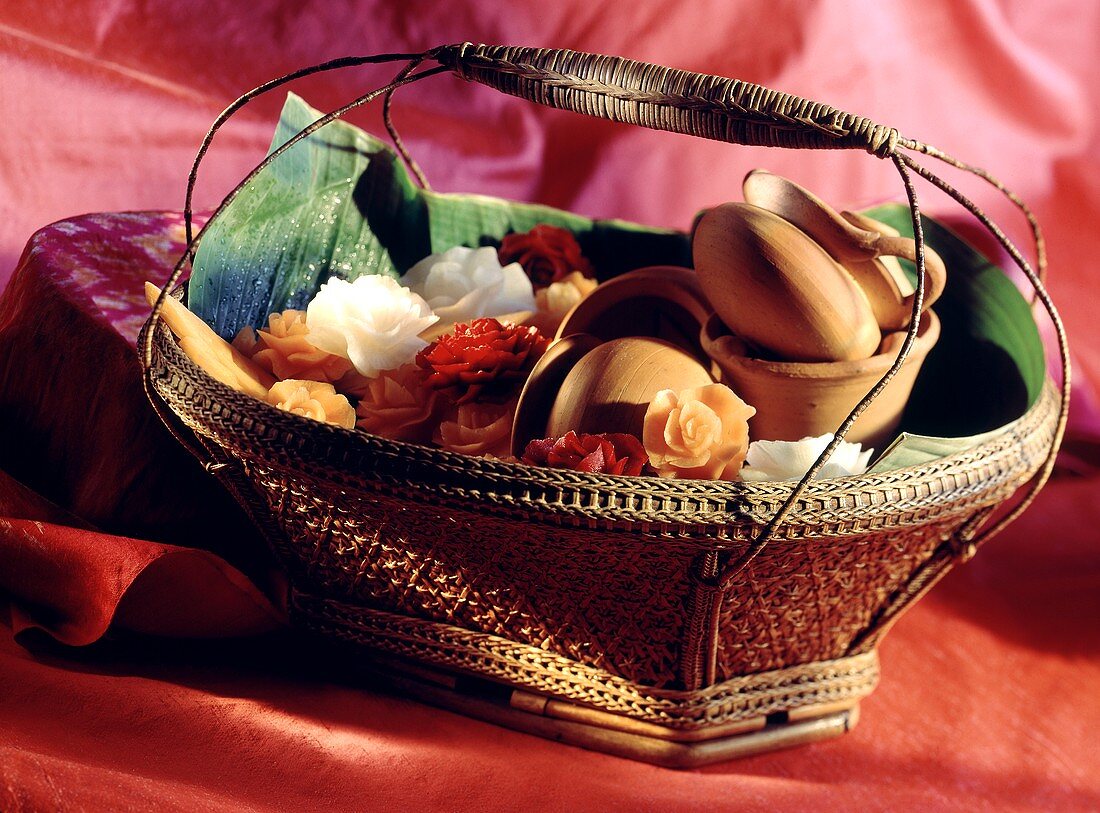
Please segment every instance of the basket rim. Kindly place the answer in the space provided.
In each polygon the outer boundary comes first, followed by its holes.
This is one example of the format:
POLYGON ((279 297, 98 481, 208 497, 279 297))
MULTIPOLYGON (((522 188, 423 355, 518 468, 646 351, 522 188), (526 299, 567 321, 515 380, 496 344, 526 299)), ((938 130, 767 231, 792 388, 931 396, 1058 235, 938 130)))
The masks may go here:
MULTIPOLYGON (((678 536, 715 535, 715 529, 734 523, 764 524, 797 484, 788 481, 758 483, 592 474, 470 456, 326 424, 277 409, 215 380, 184 354, 162 321, 155 326, 153 363, 146 373, 158 396, 187 427, 220 447, 226 461, 294 471, 301 477, 349 489, 414 495, 463 508, 522 514, 529 521, 612 524, 623 529, 678 536)), ((1038 469, 1056 422, 1058 397, 1049 375, 1041 396, 1022 416, 997 430, 988 439, 967 450, 918 465, 888 471, 811 482, 776 538, 789 537, 791 527, 857 522, 856 530, 927 523, 930 518, 948 518, 1000 501, 1038 469)))

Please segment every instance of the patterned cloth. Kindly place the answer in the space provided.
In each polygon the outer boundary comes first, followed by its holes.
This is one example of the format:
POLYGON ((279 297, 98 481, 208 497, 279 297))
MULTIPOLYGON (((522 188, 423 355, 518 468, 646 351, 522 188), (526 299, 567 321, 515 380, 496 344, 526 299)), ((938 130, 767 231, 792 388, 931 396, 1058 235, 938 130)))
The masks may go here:
MULTIPOLYGON (((147 279, 162 287, 173 264, 185 249, 185 230, 182 212, 132 212, 127 213, 92 214, 51 224, 37 232, 27 248, 21 266, 34 266, 37 273, 46 275, 72 306, 84 310, 114 330, 130 344, 135 346, 138 333, 149 312, 142 285, 147 279)), ((205 214, 194 219, 196 231, 205 221, 205 214)))
POLYGON ((134 344, 149 311, 142 288, 147 278, 162 285, 183 249, 183 217, 175 213, 93 214, 56 223, 34 235, 0 303, 0 452, 0 594, 9 593, 14 631, 36 627, 69 644, 87 644, 102 637, 111 623, 152 632, 223 636, 267 630, 281 617, 238 567, 262 582, 266 561, 261 544, 239 510, 179 447, 154 417, 143 393, 134 344), (209 598, 195 609, 187 599, 200 594, 209 598), (168 594, 180 600, 175 607, 163 601, 168 594))

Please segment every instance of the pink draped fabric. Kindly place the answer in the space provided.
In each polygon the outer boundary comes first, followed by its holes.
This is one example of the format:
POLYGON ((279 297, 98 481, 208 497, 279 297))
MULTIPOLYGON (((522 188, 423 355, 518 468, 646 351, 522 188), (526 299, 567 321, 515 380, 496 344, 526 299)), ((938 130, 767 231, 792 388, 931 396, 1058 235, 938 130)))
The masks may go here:
MULTIPOLYGON (((871 117, 991 170, 1032 203, 1049 236, 1051 292, 1063 311, 1075 354, 1075 401, 1061 474, 1028 514, 904 618, 882 646, 883 679, 855 731, 839 741, 683 774, 580 751, 474 722, 381 693, 309 643, 283 633, 256 636, 280 626, 278 582, 243 534, 205 535, 190 494, 221 498, 195 470, 185 485, 157 482, 156 454, 180 454, 141 409, 140 392, 90 410, 93 429, 114 422, 142 444, 143 459, 121 462, 84 427, 25 410, 16 414, 39 434, 16 432, 10 399, 0 405, 7 473, 0 471, 0 605, 12 608, 0 624, 0 810, 565 809, 1096 809, 1100 803, 1094 739, 1100 720, 1100 563, 1096 551, 1100 449, 1100 334, 1091 269, 1099 250, 1100 4, 951 0, 867 4, 645 0, 631 4, 451 2, 267 3, 8 0, 0 15, 0 289, 19 265, 0 311, 0 340, 33 323, 19 302, 44 303, 41 325, 57 314, 83 339, 61 358, 38 358, 41 405, 95 379, 101 362, 133 389, 135 361, 127 355, 141 304, 134 285, 159 273, 179 219, 156 220, 146 273, 111 272, 97 294, 94 277, 107 267, 131 268, 137 245, 117 219, 88 220, 94 233, 56 276, 66 223, 22 248, 43 224, 85 212, 180 208, 189 163, 208 123, 238 93, 278 74, 337 55, 420 49, 454 41, 544 45, 611 53, 755 81, 871 117), (226 643, 180 639, 220 635, 248 636, 226 643)), ((861 205, 901 194, 891 166, 862 153, 813 153, 737 147, 622 126, 539 107, 445 75, 398 93, 394 119, 435 188, 544 202, 593 215, 685 228, 701 207, 738 198, 742 175, 757 165, 787 175, 841 205, 861 205)), ((197 199, 208 207, 263 155, 281 103, 277 93, 245 110, 216 141, 197 199)), ((306 80, 295 88, 315 106, 329 109, 388 79, 395 68, 377 66, 306 80)), ((990 189, 967 182, 966 191, 1023 242, 1023 220, 990 189)), ((953 211, 944 198, 921 186, 926 208, 940 215, 953 211)), ((353 115, 352 121, 381 133, 377 109, 353 115)), ((22 332, 20 354, 38 345, 34 332, 22 332)), ((21 385, 13 373, 2 389, 5 400, 21 385)))

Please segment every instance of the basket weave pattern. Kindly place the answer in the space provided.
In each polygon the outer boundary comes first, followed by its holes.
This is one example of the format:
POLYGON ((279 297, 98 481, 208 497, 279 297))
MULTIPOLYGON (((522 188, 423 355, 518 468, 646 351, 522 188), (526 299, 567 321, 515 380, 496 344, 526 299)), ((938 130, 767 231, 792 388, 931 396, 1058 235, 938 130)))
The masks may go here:
POLYGON ((323 595, 493 634, 541 648, 643 683, 661 685, 675 681, 676 652, 683 629, 694 549, 654 535, 635 537, 620 533, 545 526, 408 500, 398 495, 344 492, 333 496, 329 484, 257 467, 253 474, 290 539, 310 540, 296 551, 307 586, 323 595))
POLYGON ((605 671, 498 637, 363 608, 295 592, 292 607, 309 624, 330 637, 365 645, 372 649, 444 667, 462 673, 487 676, 511 685, 677 730, 696 730, 754 718, 807 705, 836 703, 861 699, 873 690, 879 677, 878 657, 874 651, 842 659, 741 676, 693 691, 652 688, 609 675, 605 671))

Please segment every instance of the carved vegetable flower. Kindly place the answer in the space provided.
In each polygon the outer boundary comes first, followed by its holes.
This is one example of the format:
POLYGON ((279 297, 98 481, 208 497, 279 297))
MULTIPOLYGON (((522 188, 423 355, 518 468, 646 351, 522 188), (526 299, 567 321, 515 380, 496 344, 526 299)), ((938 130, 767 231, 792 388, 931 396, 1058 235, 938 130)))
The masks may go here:
POLYGON ((443 336, 419 353, 416 358, 417 365, 431 372, 427 383, 435 388, 457 387, 460 394, 458 402, 463 403, 475 399, 484 387, 492 385, 494 390, 507 390, 525 379, 534 364, 547 348, 548 340, 534 327, 503 323, 491 318, 482 318, 468 324, 457 325, 452 333, 443 336))
POLYGON ((526 233, 515 233, 504 236, 498 254, 501 263, 519 262, 537 288, 546 286, 562 280, 572 272, 577 271, 587 278, 595 276, 591 263, 582 255, 580 247, 572 233, 565 229, 541 223, 526 233))
POLYGON ((417 443, 428 443, 447 400, 442 393, 427 386, 427 373, 414 363, 408 363, 394 370, 382 372, 376 378, 365 380, 365 385, 359 393, 360 400, 355 411, 358 418, 355 425, 362 430, 393 439, 417 443))
POLYGON ((330 383, 290 379, 275 383, 268 392, 267 401, 282 410, 346 428, 352 428, 355 424, 355 412, 345 396, 338 394, 330 383))
POLYGON ((233 341, 234 346, 262 367, 273 374, 276 379, 302 379, 335 383, 353 369, 351 362, 346 358, 333 354, 314 345, 308 339, 309 329, 306 323, 306 312, 298 310, 288 310, 269 315, 267 328, 256 331, 249 327, 244 328, 233 341))
POLYGON ((570 469, 583 472, 637 476, 641 474, 647 462, 646 451, 635 436, 621 433, 595 434, 579 434, 572 431, 561 437, 529 441, 520 461, 528 464, 570 469))
POLYGON ((428 304, 417 294, 402 286, 394 279, 378 275, 367 275, 350 282, 336 278, 327 281, 308 305, 306 318, 310 343, 323 350, 348 359, 361 375, 372 377, 385 370, 394 369, 412 360, 427 344, 418 334, 438 321, 428 304))
POLYGON ((536 326, 546 336, 554 335, 565 316, 573 307, 594 291, 598 284, 597 280, 583 276, 579 271, 573 271, 559 281, 538 290, 535 294, 536 312, 524 322, 536 326))
POLYGON ((755 409, 742 401, 732 390, 721 384, 710 384, 681 391, 661 390, 652 400, 644 417, 642 440, 651 464, 660 476, 702 479, 735 479, 740 469, 748 447, 748 421, 755 413, 755 409))
POLYGON ((512 427, 516 403, 515 398, 501 404, 486 402, 460 404, 450 419, 441 422, 433 438, 436 443, 447 450, 469 455, 490 455, 496 457, 506 457, 510 452, 512 427))
MULTIPOLYGON (((807 437, 795 442, 759 440, 750 444, 741 474, 743 480, 756 482, 765 481, 792 481, 801 479, 833 439, 832 432, 818 437, 807 437)), ((837 449, 815 477, 815 479, 826 479, 863 474, 866 470, 874 449, 861 450, 861 444, 842 442, 837 449)))
POLYGON ((477 318, 497 316, 534 309, 535 303, 531 282, 519 264, 511 263, 503 266, 492 248, 486 247, 475 249, 458 246, 441 253, 431 255, 412 266, 401 279, 401 283, 424 298, 441 321, 446 323, 467 322, 477 318))

